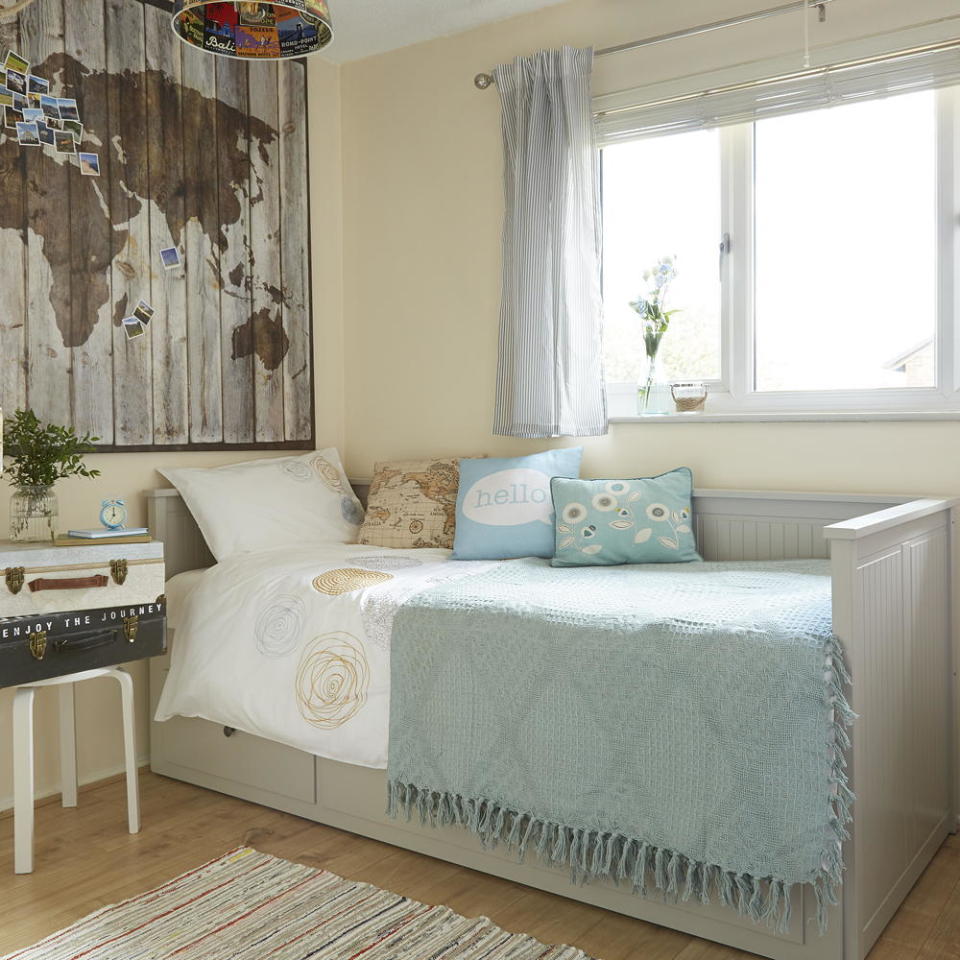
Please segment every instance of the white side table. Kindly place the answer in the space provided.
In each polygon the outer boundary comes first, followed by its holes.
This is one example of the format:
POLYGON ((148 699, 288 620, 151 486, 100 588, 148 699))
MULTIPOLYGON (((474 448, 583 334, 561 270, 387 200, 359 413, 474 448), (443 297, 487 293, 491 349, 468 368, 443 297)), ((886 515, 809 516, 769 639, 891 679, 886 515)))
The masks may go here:
POLYGON ((33 707, 35 691, 41 687, 58 686, 60 702, 60 756, 62 803, 64 807, 77 807, 77 778, 74 683, 108 675, 118 681, 121 689, 129 832, 134 835, 140 831, 139 799, 136 760, 133 680, 129 674, 120 668, 109 667, 96 669, 17 686, 13 706, 15 874, 33 873, 34 807, 34 764, 33 707))

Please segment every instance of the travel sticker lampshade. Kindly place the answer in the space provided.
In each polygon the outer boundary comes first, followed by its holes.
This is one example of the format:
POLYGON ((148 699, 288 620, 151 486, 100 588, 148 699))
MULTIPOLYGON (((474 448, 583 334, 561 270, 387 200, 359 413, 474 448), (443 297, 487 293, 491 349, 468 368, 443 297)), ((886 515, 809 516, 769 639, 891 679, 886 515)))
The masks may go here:
POLYGON ((175 0, 172 27, 177 36, 188 45, 219 56, 248 60, 281 60, 306 56, 324 50, 333 39, 332 22, 326 0, 284 0, 280 2, 219 2, 215 0, 175 0))

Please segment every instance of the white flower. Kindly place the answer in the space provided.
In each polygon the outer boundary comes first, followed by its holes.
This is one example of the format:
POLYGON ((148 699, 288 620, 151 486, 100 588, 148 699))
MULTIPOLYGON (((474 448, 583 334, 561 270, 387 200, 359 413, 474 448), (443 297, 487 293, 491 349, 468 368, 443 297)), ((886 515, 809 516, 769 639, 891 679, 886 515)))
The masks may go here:
POLYGON ((627 493, 629 489, 629 482, 622 480, 615 480, 606 484, 606 490, 610 493, 617 495, 621 495, 627 493))
POLYGON ((582 503, 573 502, 566 505, 562 510, 561 517, 565 522, 574 524, 582 522, 587 517, 587 509, 582 503))
POLYGON ((659 521, 666 520, 669 516, 670 512, 666 506, 660 503, 651 503, 646 509, 646 514, 649 519, 659 521))
POLYGON ((606 512, 616 509, 618 503, 616 497, 609 493, 601 493, 594 496, 592 500, 593 507, 600 511, 606 512))

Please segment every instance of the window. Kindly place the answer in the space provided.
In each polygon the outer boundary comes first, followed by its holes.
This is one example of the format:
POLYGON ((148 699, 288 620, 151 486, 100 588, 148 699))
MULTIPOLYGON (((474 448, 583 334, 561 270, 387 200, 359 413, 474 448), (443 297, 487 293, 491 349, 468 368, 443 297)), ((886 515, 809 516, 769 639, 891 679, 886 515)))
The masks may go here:
MULTIPOLYGON (((758 119, 754 122, 614 141, 602 151, 604 231, 605 365, 608 383, 645 381, 647 364, 639 320, 629 304, 644 292, 643 272, 667 254, 674 257, 678 276, 668 290, 667 309, 676 309, 657 357, 657 381, 705 380, 711 393, 708 411, 719 414, 960 413, 960 361, 953 356, 955 310, 952 295, 957 221, 953 187, 957 89, 929 90, 758 119)), ((635 395, 611 392, 612 416, 636 414, 635 395)))

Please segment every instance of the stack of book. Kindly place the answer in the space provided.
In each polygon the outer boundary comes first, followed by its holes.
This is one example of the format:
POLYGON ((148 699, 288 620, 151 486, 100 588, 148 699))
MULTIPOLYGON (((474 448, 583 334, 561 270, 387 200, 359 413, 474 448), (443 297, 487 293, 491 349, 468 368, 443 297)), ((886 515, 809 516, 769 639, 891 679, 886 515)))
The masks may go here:
POLYGON ((146 543, 152 541, 147 527, 134 528, 79 530, 70 530, 65 534, 58 535, 54 541, 55 545, 62 546, 91 545, 107 542, 114 543, 146 543))

